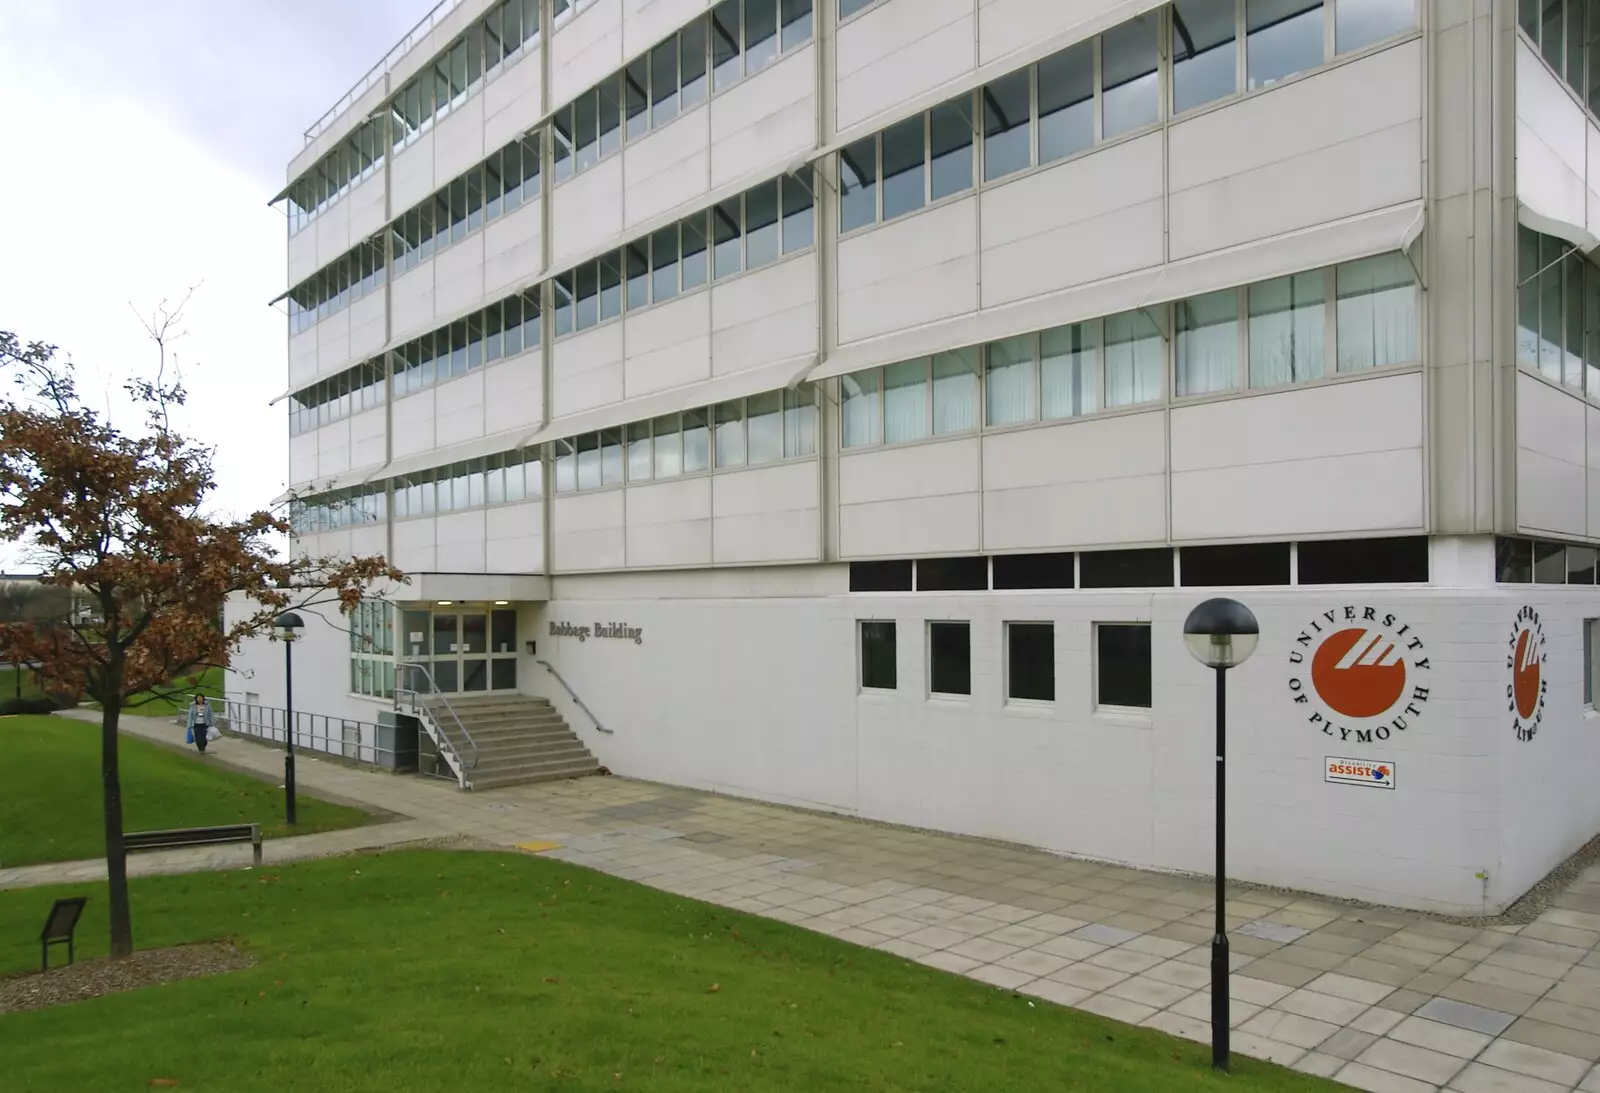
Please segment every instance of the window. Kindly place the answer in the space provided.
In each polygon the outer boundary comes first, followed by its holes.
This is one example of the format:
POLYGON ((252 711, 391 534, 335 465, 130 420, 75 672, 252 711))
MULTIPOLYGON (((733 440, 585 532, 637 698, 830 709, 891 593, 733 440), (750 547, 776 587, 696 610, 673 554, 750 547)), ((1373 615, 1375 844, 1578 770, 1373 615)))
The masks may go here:
POLYGON ((883 371, 884 409, 884 442, 890 444, 903 443, 925 438, 928 434, 929 419, 928 406, 928 359, 924 359, 887 366, 883 371))
POLYGON ((1172 587, 1174 583, 1172 550, 1165 548, 1083 552, 1079 556, 1079 586, 1086 589, 1106 588, 1172 587))
POLYGON ((1408 583, 1426 583, 1429 578, 1428 541, 1425 536, 1353 540, 1305 541, 1297 545, 1298 583, 1302 585, 1408 583))
POLYGON ((1092 146, 1095 140, 1093 42, 1089 40, 1042 60, 1037 66, 1040 163, 1050 163, 1092 146))
POLYGON ((808 248, 814 244, 814 196, 808 185, 809 180, 801 180, 790 176, 782 180, 783 215, 782 226, 782 252, 787 254, 808 248))
POLYGON ((983 89, 984 180, 992 181, 1030 166, 1030 74, 1027 69, 996 80, 983 89))
POLYGON ((655 418, 652 424, 654 440, 654 476, 658 479, 673 477, 683 473, 683 451, 681 429, 681 419, 678 413, 655 418))
POLYGON ((1006 696, 1008 700, 1020 701, 1051 702, 1055 699, 1054 627, 1051 623, 1028 622, 1010 622, 1005 624, 1006 638, 1006 696))
POLYGON ((1237 587, 1290 585, 1290 561, 1291 549, 1289 543, 1262 543, 1191 547, 1180 548, 1178 563, 1183 587, 1237 587))
POLYGON ((1418 321, 1416 285, 1412 269, 1405 256, 1394 253, 1342 264, 1336 269, 1337 293, 1338 372, 1348 372, 1418 361, 1418 321))
POLYGON ((930 146, 930 200, 937 201, 973 188, 973 129, 970 117, 970 102, 955 100, 935 108, 929 112, 930 146))
POLYGON ((841 417, 844 448, 883 444, 898 444, 977 428, 978 391, 975 350, 942 353, 842 377, 841 417))
POLYGON ((786 389, 783 393, 784 415, 784 458, 791 458, 814 455, 816 451, 816 436, 817 418, 816 389, 812 383, 803 383, 795 389, 786 389))
POLYGON ((875 222, 877 218, 877 137, 864 139, 848 146, 840 151, 840 232, 844 233, 875 222))
POLYGON ((843 20, 871 5, 876 0, 839 0, 839 18, 843 20))
POLYGON ((1238 295, 1236 290, 1228 289, 1181 301, 1174 305, 1176 332, 1175 365, 1175 394, 1180 397, 1230 390, 1236 386, 1239 355, 1238 319, 1238 295))
POLYGON ((977 353, 972 349, 935 354, 932 359, 932 392, 933 434, 944 435, 974 430, 978 427, 978 384, 977 353))
POLYGON ((1171 12, 1172 30, 1171 50, 1173 61, 1173 112, 1180 113, 1237 93, 1237 40, 1235 0, 1176 0, 1171 12))
POLYGON ((1337 0, 1335 7, 1335 43, 1337 53, 1342 54, 1359 49, 1405 31, 1415 25, 1416 9, 1415 0, 1337 0))
POLYGON ((932 694, 948 696, 971 696, 971 630, 969 622, 928 622, 929 672, 929 689, 932 694))
POLYGON ((860 687, 865 690, 894 690, 897 686, 896 644, 896 624, 892 621, 860 621, 859 627, 860 687))
POLYGON ((1159 48, 1157 36, 1158 19, 1155 13, 1136 17, 1109 30, 1101 36, 1102 138, 1110 139, 1159 121, 1159 48))
POLYGON ((1075 587, 1075 555, 1069 552, 1032 554, 998 555, 992 558, 992 585, 995 590, 1030 589, 1070 589, 1075 587))
POLYGON ((746 244, 745 269, 752 270, 774 262, 781 254, 779 218, 779 182, 775 180, 752 189, 745 194, 745 224, 746 244))
POLYGON ((1035 353, 1035 339, 1030 335, 990 343, 986 348, 987 364, 987 420, 990 425, 1008 425, 1035 420, 1037 416, 1037 375, 1035 353))
POLYGON ((630 424, 627 428, 627 478, 630 482, 651 480, 654 476, 651 440, 651 423, 647 421, 630 424))
POLYGON ((1500 583, 1526 584, 1532 582, 1533 575, 1532 560, 1532 542, 1527 540, 1504 537, 1499 537, 1496 541, 1496 580, 1500 583))
POLYGON ((882 219, 887 221, 922 208, 926 201, 926 115, 918 115, 884 131, 881 137, 882 149, 883 203, 882 219))
POLYGON ((1132 311, 1109 317, 1104 320, 1104 405, 1109 408, 1138 404, 1160 398, 1165 352, 1161 334, 1149 316, 1142 311, 1132 311))
POLYGON ((683 428, 683 471, 687 474, 704 471, 710 468, 710 440, 707 412, 703 410, 685 411, 682 416, 683 428))
POLYGON ((1149 624, 1121 624, 1099 623, 1095 625, 1096 643, 1097 706, 1143 709, 1151 708, 1151 638, 1149 624))
POLYGON ((1584 619, 1582 625, 1583 651, 1582 663, 1583 679, 1583 705, 1586 710, 1592 710, 1594 706, 1595 680, 1597 672, 1600 668, 1596 661, 1596 648, 1600 646, 1596 641, 1596 627, 1600 625, 1600 619, 1584 619))
POLYGON ((913 585, 913 561, 885 561, 850 562, 849 570, 849 592, 911 592, 913 585))
POLYGON ((916 586, 918 591, 986 591, 989 585, 989 571, 988 558, 981 556, 921 559, 916 564, 916 586))
POLYGON ((1324 5, 1322 0, 1246 0, 1246 52, 1247 88, 1251 90, 1267 86, 1322 64, 1324 60, 1324 5))
POLYGON ((874 369, 841 377, 841 402, 842 446, 848 448, 879 444, 883 442, 883 421, 881 399, 881 370, 874 369))
POLYGON ((742 399, 720 404, 714 408, 714 449, 715 466, 720 468, 744 466, 746 462, 744 408, 742 399))
POLYGON ((1326 275, 1324 271, 1314 271, 1252 285, 1248 290, 1249 326, 1249 383, 1253 389, 1323 378, 1326 329, 1326 275))
POLYGON ((1561 544, 1535 540, 1533 548, 1534 583, 1557 585, 1566 583, 1565 547, 1561 544))

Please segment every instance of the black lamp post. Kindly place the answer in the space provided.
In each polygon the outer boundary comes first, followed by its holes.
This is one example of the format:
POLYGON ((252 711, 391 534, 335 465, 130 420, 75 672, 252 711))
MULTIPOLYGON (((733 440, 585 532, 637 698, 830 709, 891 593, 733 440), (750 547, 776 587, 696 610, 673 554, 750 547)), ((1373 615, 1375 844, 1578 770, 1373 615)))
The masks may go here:
POLYGON ((1225 917, 1225 835, 1226 671, 1248 659, 1258 643, 1259 630, 1256 618, 1246 606, 1229 598, 1212 598, 1195 607, 1184 622, 1184 642, 1194 659, 1215 670, 1216 685, 1215 810, 1215 930, 1212 945, 1211 970, 1213 1067, 1226 1071, 1229 1063, 1229 953, 1225 917))
POLYGON ((285 783, 286 822, 290 825, 297 824, 295 788, 295 761, 293 745, 294 721, 292 690, 292 646, 304 624, 302 618, 293 611, 281 614, 275 621, 275 629, 285 648, 285 718, 286 724, 285 783))

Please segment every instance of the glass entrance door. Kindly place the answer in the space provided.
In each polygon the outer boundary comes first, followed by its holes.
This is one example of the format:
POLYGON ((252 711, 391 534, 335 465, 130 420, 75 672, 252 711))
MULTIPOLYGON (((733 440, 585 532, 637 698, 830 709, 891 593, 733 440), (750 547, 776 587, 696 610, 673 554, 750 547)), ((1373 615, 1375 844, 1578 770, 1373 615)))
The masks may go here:
POLYGON ((407 610, 404 617, 405 634, 404 653, 405 660, 426 664, 440 693, 466 693, 516 690, 516 610, 509 607, 492 609, 463 605, 459 607, 407 610))

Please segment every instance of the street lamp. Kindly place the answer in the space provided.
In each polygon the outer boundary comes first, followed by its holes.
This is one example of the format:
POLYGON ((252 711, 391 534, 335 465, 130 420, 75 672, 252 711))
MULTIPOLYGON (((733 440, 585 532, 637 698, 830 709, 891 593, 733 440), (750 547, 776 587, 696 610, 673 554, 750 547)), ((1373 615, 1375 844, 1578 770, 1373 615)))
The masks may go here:
POLYGON ((1212 598, 1193 608, 1182 627, 1185 645, 1196 660, 1216 671, 1215 924, 1211 958, 1211 1009, 1213 1068, 1226 1071, 1229 1063, 1229 995, 1228 990, 1229 950, 1225 919, 1225 768, 1226 671, 1248 659, 1258 644, 1259 630, 1256 618, 1246 606, 1229 598, 1212 598))
POLYGON ((292 695, 292 647, 304 625, 302 618, 296 612, 284 612, 275 621, 274 630, 285 646, 285 693, 286 749, 284 764, 285 772, 285 792, 286 822, 290 825, 297 824, 295 789, 295 760, 293 746, 294 718, 292 695))

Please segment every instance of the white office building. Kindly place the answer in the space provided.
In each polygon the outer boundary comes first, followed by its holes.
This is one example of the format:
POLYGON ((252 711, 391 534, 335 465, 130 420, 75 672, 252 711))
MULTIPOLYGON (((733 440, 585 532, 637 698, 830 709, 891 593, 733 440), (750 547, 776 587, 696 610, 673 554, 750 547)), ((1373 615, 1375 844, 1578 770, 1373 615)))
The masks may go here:
MULTIPOLYGON (((441 770, 476 788, 569 771, 540 747, 627 775, 1161 870, 1213 868, 1213 676, 1184 653, 1182 620, 1202 598, 1232 595, 1259 617, 1260 648, 1229 676, 1229 871, 1240 879, 1465 915, 1501 910, 1600 830, 1600 724, 1594 706, 1600 490, 1600 2, 1542 0, 447 0, 314 126, 287 172, 290 488, 300 550, 384 554, 411 577, 344 620, 312 614, 295 654, 294 707, 318 718, 308 745, 381 759, 397 700, 441 770)), ((282 646, 257 641, 240 653, 230 689, 241 709, 284 705, 282 646)))

